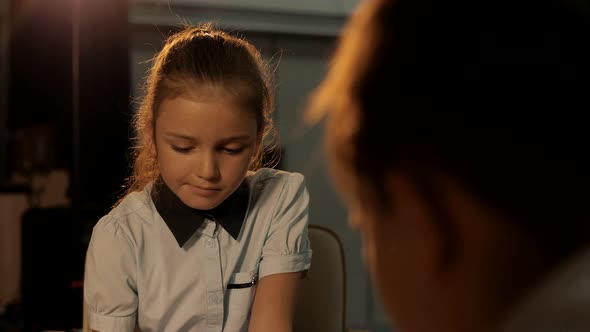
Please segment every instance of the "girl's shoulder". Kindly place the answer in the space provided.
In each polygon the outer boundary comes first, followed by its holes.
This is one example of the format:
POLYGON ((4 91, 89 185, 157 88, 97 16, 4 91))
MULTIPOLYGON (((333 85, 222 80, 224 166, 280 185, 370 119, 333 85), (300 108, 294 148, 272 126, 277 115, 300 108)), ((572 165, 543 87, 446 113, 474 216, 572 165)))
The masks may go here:
POLYGON ((247 180, 252 187, 257 185, 264 184, 264 187, 268 189, 267 187, 276 188, 276 187, 281 188, 285 186, 297 186, 304 185, 305 180, 303 174, 296 172, 291 172, 278 169, 266 168, 261 168, 255 171, 250 171, 247 175, 247 180))
POLYGON ((151 189, 151 185, 147 185, 143 190, 134 192, 128 194, 110 211, 109 215, 121 218, 129 215, 134 214, 143 209, 151 209, 151 195, 150 197, 151 189))
POLYGON ((102 217, 95 226, 95 228, 100 228, 123 229, 131 232, 133 230, 145 223, 145 221, 149 221, 149 216, 154 215, 151 213, 152 207, 150 193, 150 187, 147 187, 143 190, 130 193, 125 196, 115 207, 110 210, 108 214, 102 217))
POLYGON ((247 177, 248 184, 251 191, 252 206, 256 206, 260 208, 267 207, 276 207, 284 201, 290 201, 303 199, 306 203, 307 197, 307 190, 304 176, 300 173, 267 168, 262 168, 254 172, 250 173, 247 177))

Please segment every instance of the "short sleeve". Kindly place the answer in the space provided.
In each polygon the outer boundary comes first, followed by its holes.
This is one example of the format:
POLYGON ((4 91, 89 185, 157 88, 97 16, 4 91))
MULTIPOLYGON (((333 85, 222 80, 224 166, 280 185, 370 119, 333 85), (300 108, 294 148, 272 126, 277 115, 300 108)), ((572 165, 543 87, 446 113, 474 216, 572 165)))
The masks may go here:
POLYGON ((283 187, 278 198, 268 234, 263 249, 259 269, 259 278, 272 274, 304 271, 310 268, 312 252, 308 235, 308 225, 309 195, 305 183, 303 175, 296 173, 290 173, 284 182, 283 187))
POLYGON ((136 285, 136 258, 132 244, 119 223, 110 216, 106 216, 98 222, 93 231, 86 257, 84 291, 84 299, 87 305, 88 314, 91 330, 103 331, 121 332, 134 331, 136 323, 138 299, 136 285))

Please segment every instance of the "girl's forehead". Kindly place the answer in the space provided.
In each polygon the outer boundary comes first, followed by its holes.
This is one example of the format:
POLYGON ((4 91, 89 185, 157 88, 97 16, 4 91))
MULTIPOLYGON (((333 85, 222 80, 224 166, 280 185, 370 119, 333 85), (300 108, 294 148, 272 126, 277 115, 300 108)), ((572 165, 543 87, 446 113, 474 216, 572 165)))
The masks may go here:
POLYGON ((233 131, 244 131, 257 130, 256 118, 252 114, 239 105, 226 98, 195 98, 190 95, 180 95, 176 97, 165 98, 160 105, 159 114, 156 120, 156 127, 168 130, 182 130, 196 132, 206 132, 210 133, 214 132, 226 134, 233 131))
POLYGON ((179 88, 175 95, 198 102, 214 102, 222 99, 229 103, 239 106, 249 104, 251 100, 257 98, 251 86, 244 81, 234 80, 228 80, 223 82, 189 82, 184 86, 179 88))
POLYGON ((227 107, 238 109, 242 108, 240 100, 230 91, 222 85, 206 83, 199 84, 195 83, 190 83, 183 86, 175 87, 175 89, 171 89, 166 93, 162 95, 155 111, 156 117, 154 120, 158 119, 163 111, 169 110, 171 108, 166 106, 173 102, 177 105, 179 100, 187 101, 196 104, 223 104, 227 107))
POLYGON ((225 86, 221 84, 207 83, 193 83, 188 85, 180 91, 179 96, 188 99, 193 100, 197 102, 208 102, 216 100, 222 98, 226 100, 233 97, 232 93, 225 86))

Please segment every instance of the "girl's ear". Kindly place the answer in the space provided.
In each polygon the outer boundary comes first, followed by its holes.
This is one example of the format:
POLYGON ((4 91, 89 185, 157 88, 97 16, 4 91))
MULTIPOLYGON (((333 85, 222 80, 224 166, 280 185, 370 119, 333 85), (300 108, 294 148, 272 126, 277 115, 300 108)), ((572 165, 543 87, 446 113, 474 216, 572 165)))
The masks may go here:
POLYGON ((154 129, 150 126, 151 127, 146 127, 143 133, 143 139, 145 144, 153 155, 156 155, 156 148, 154 134, 154 129))
POLYGON ((263 155, 263 150, 262 143, 264 134, 265 133, 261 132, 257 134, 257 135, 255 143, 254 152, 252 156, 252 158, 253 160, 258 159, 262 159, 263 155))
POLYGON ((262 141, 263 135, 261 134, 257 136, 255 150, 256 151, 256 155, 262 154, 263 152, 262 141))

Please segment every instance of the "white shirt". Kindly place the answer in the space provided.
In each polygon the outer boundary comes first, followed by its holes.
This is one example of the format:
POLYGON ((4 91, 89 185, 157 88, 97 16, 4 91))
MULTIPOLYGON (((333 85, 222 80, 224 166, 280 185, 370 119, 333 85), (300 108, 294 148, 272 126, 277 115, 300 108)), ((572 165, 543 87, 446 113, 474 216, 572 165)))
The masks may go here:
POLYGON ((309 198, 302 174, 267 169, 261 169, 247 177, 244 183, 248 199, 242 224, 234 238, 220 223, 208 218, 183 241, 178 230, 174 235, 172 229, 162 218, 150 195, 151 185, 143 191, 128 195, 120 204, 94 226, 86 260, 84 295, 89 312, 90 328, 100 331, 133 331, 136 325, 143 331, 247 331, 256 285, 251 281, 273 274, 309 270, 312 255, 307 231, 309 198))

